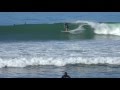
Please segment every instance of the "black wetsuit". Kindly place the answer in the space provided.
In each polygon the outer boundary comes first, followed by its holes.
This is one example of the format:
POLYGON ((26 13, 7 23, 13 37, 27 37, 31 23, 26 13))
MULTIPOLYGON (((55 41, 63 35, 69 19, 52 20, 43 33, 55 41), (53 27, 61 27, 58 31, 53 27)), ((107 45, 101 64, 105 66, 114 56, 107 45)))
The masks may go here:
POLYGON ((61 77, 63 78, 72 78, 68 75, 66 74, 61 77))
POLYGON ((65 23, 65 28, 69 29, 67 28, 69 28, 68 23, 65 23))

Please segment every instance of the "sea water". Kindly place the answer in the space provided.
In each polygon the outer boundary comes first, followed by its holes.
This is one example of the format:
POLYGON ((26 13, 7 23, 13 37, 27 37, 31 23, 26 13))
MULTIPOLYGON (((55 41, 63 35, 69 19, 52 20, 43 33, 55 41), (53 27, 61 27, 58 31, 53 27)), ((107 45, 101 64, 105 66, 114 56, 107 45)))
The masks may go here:
POLYGON ((68 72, 69 76, 73 78, 104 78, 102 77, 109 78, 119 78, 120 76, 120 19, 120 12, 0 12, 0 78, 61 78, 64 72, 68 72), (69 26, 69 33, 63 33, 64 27, 64 22, 67 22, 69 26))

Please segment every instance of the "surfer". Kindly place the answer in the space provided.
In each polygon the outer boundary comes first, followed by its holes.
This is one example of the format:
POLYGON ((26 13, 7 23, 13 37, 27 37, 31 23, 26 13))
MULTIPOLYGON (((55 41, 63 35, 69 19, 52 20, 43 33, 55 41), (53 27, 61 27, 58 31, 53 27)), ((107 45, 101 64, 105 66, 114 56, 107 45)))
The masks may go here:
POLYGON ((63 78, 71 78, 67 73, 66 71, 62 77, 63 78))
POLYGON ((69 25, 68 27, 68 23, 65 23, 64 25, 65 31, 68 31, 69 25))
POLYGON ((5 68, 7 68, 7 65, 5 65, 5 68))

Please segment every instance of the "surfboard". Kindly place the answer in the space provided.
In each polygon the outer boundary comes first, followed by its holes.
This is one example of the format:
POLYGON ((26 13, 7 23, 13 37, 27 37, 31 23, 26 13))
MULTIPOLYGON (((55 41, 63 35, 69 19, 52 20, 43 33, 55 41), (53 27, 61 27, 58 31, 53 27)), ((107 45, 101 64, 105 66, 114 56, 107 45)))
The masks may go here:
POLYGON ((69 33, 69 31, 68 31, 62 31, 60 32, 69 33))

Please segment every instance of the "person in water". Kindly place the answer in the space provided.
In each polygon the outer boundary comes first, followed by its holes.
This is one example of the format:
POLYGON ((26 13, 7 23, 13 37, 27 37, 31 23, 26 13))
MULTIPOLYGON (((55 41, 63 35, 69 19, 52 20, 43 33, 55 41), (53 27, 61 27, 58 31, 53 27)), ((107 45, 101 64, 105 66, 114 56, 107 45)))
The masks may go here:
POLYGON ((69 28, 68 23, 65 23, 64 25, 65 31, 68 31, 69 28))
POLYGON ((71 78, 67 73, 66 71, 62 77, 63 78, 71 78))

